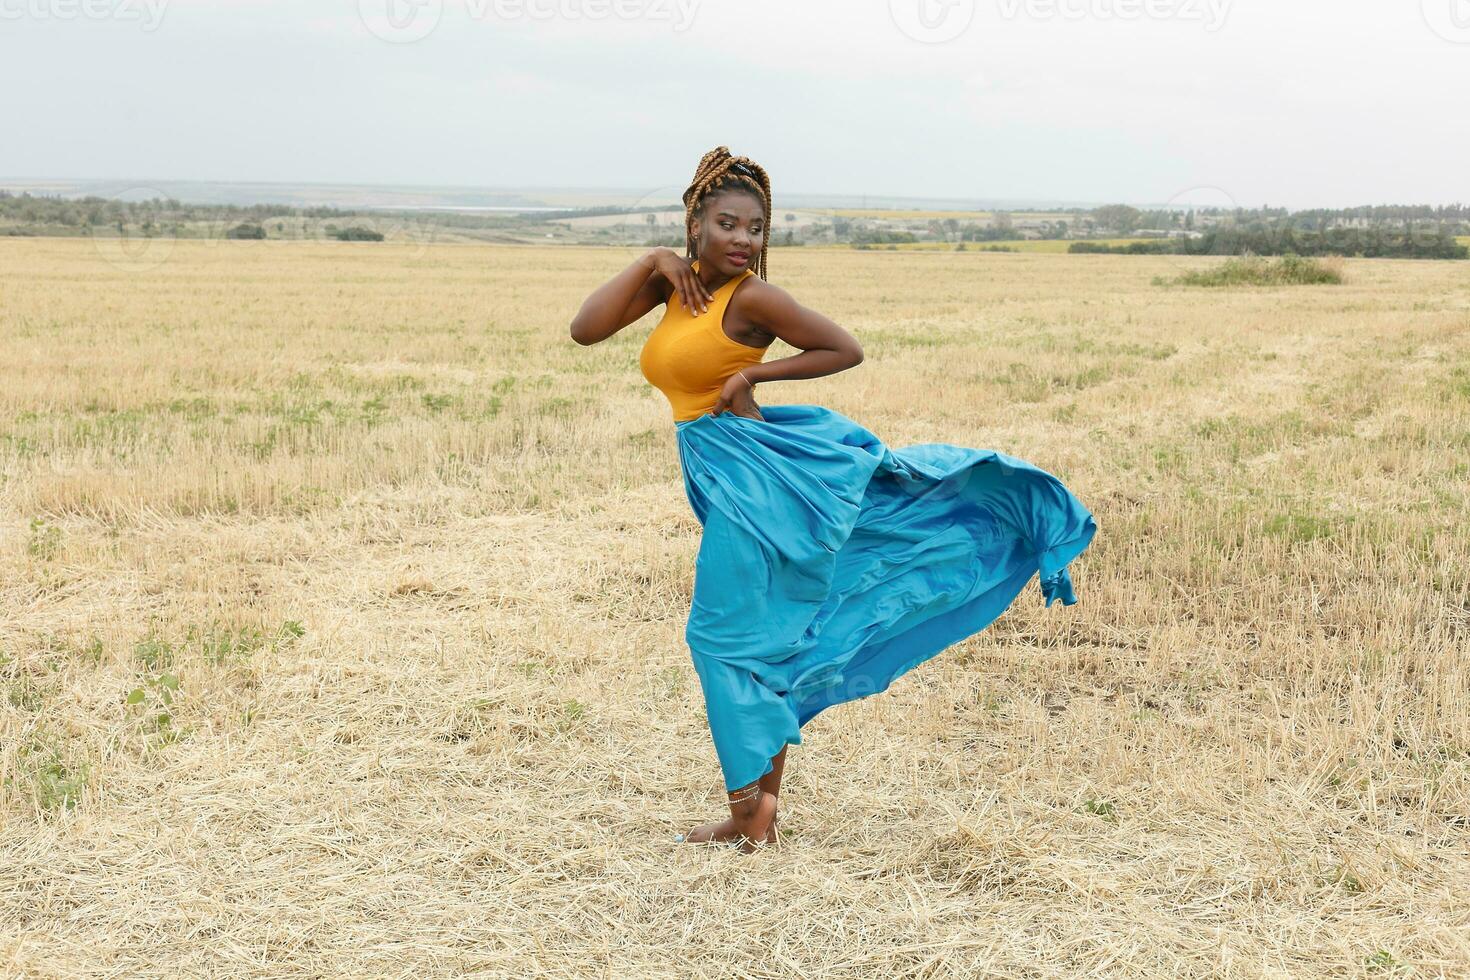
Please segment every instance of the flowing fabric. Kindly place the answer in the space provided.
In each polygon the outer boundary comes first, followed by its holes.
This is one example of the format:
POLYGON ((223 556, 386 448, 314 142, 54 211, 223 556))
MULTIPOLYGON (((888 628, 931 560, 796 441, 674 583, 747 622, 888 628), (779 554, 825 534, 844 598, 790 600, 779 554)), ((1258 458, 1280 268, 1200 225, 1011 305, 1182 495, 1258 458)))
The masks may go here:
POLYGON ((1093 516, 1054 476, 1022 460, 996 452, 931 442, 892 450, 866 429, 837 412, 815 405, 762 405, 763 421, 726 412, 675 423, 685 492, 703 531, 685 635, 704 695, 708 720, 727 791, 746 786, 771 770, 771 758, 787 744, 801 744, 801 727, 825 708, 883 691, 895 678, 993 622, 1036 574, 1046 605, 1077 602, 1066 565, 1086 548, 1097 530, 1093 516))

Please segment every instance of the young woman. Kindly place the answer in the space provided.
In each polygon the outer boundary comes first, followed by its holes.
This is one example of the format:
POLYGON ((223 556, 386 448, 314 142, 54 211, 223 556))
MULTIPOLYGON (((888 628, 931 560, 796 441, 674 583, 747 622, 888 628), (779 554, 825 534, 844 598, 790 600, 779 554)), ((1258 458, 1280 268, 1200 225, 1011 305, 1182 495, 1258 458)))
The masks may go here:
POLYGON ((730 817, 676 837, 685 843, 726 842, 748 851, 776 839, 777 803, 788 744, 801 744, 801 727, 823 709, 885 690, 893 679, 993 622, 1038 573, 1045 604, 1077 602, 1066 566, 1087 547, 1097 529, 1092 515, 1056 478, 1024 461, 995 452, 935 443, 892 449, 854 421, 819 405, 756 405, 756 384, 833 375, 863 363, 863 350, 853 335, 765 280, 772 197, 765 169, 721 146, 703 156, 683 199, 686 206, 686 257, 664 248, 653 248, 587 297, 569 329, 578 344, 595 345, 664 303, 664 316, 643 343, 639 365, 646 379, 665 394, 672 408, 686 496, 703 529, 685 638, 704 694, 707 716, 727 793, 730 817), (766 351, 778 337, 800 353, 765 362, 766 351))

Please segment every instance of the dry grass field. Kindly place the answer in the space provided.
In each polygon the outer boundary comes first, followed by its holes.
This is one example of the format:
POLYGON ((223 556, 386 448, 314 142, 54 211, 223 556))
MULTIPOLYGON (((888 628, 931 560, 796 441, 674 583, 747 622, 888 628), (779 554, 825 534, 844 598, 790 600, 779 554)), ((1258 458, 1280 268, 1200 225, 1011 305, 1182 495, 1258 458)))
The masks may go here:
POLYGON ((181 241, 158 262, 122 262, 85 240, 0 240, 0 974, 11 976, 1042 976, 1470 976, 1470 278, 1463 263, 1348 261, 1346 285, 1232 290, 1160 287, 1151 280, 1211 261, 1136 256, 775 250, 770 278, 859 336, 867 361, 838 377, 765 385, 763 402, 822 402, 899 446, 934 440, 1005 451, 1056 473, 1098 517, 1099 536, 1072 568, 1080 604, 1046 610, 1034 580, 1001 620, 870 698, 823 713, 790 752, 779 846, 754 856, 672 843, 672 835, 723 812, 721 783, 683 633, 700 530, 683 495, 668 405, 638 375, 636 355, 657 314, 590 349, 570 342, 566 325, 584 297, 639 250, 181 241))

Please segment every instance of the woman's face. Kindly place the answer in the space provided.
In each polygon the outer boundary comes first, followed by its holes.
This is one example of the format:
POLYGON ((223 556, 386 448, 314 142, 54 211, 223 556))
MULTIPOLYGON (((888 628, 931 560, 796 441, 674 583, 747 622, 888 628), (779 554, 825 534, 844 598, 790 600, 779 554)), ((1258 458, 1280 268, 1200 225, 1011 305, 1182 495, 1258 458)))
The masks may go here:
POLYGON ((725 191, 710 195, 703 203, 703 213, 694 229, 698 245, 696 253, 702 268, 712 266, 727 276, 734 276, 748 268, 753 268, 759 256, 764 235, 765 223, 762 205, 753 195, 740 192, 725 191))

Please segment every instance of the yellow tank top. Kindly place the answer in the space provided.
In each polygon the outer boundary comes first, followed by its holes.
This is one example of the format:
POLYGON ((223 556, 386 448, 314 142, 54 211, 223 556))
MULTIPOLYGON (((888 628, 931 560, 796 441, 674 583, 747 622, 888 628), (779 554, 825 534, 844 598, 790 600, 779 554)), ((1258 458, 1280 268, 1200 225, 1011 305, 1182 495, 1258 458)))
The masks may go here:
MULTIPOLYGON (((706 312, 694 317, 680 302, 677 291, 672 291, 662 318, 647 338, 640 353, 640 368, 647 381, 662 391, 672 405, 674 422, 692 420, 712 409, 725 382, 738 371, 762 360, 768 348, 752 347, 727 337, 723 328, 724 313, 738 285, 755 272, 747 268, 716 290, 706 312)), ((698 272, 698 259, 692 265, 698 272)))

